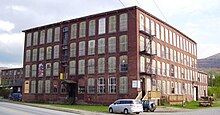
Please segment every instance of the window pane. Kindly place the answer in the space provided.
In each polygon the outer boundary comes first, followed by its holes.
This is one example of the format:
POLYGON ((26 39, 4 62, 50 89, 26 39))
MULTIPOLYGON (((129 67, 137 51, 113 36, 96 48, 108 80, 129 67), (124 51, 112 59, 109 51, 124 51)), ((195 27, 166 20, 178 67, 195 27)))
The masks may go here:
POLYGON ((108 51, 109 53, 113 53, 116 52, 116 37, 110 37, 108 40, 108 51))
POLYGON ((116 57, 109 57, 108 60, 108 71, 109 73, 113 73, 116 72, 116 57))
POLYGON ((69 68, 70 66, 69 71, 70 76, 71 75, 75 75, 76 73, 76 61, 74 60, 72 61, 70 61, 69 68))
POLYGON ((124 35, 120 36, 119 40, 120 38, 120 52, 124 52, 128 51, 128 44, 127 35, 124 35))
POLYGON ((55 29, 54 38, 54 42, 60 41, 60 27, 56 27, 55 29))
POLYGON ((95 40, 90 40, 88 44, 88 55, 94 55, 95 53, 95 40))
POLYGON ((96 31, 95 24, 95 20, 90 20, 89 23, 89 36, 91 36, 95 35, 95 29, 96 31))
POLYGON ((116 16, 110 16, 109 19, 109 33, 117 32, 116 31, 116 16))
POLYGON ((98 73, 105 73, 105 58, 99 58, 98 61, 98 73))
POLYGON ((45 30, 42 30, 40 33, 40 44, 44 44, 45 42, 45 30))
POLYGON ((98 54, 102 54, 105 53, 105 38, 100 38, 98 41, 98 54))
POLYGON ((119 82, 120 80, 119 87, 119 93, 122 94, 127 94, 128 92, 128 78, 125 76, 121 77, 120 76, 119 82))
POLYGON ((105 18, 101 18, 100 20, 99 18, 99 29, 98 34, 104 34, 105 32, 106 24, 105 26, 106 22, 105 24, 105 18))
POLYGON ((79 56, 85 56, 85 41, 81 41, 80 43, 79 41, 79 56))
POLYGON ((128 18, 127 13, 123 13, 125 14, 121 14, 120 16, 120 20, 119 24, 120 22, 120 28, 119 26, 121 32, 122 31, 127 31, 128 29, 128 18))
POLYGON ((47 30, 47 43, 51 43, 52 41, 52 29, 51 28, 47 30))
POLYGON ((38 32, 34 32, 33 42, 33 46, 38 45, 38 32))
POLYGON ((26 47, 27 47, 31 46, 32 38, 32 33, 28 33, 26 39, 26 47))
POLYGON ((79 35, 80 33, 79 37, 82 38, 80 37, 85 37, 86 35, 86 22, 81 22, 80 24, 80 28, 79 35))
POLYGON ((77 24, 72 24, 71 27, 71 39, 76 39, 77 35, 77 24))
POLYGON ((54 48, 54 59, 60 58, 59 57, 59 45, 55 45, 54 48))
POLYGON ((71 43, 70 46, 70 57, 76 57, 76 43, 71 43))

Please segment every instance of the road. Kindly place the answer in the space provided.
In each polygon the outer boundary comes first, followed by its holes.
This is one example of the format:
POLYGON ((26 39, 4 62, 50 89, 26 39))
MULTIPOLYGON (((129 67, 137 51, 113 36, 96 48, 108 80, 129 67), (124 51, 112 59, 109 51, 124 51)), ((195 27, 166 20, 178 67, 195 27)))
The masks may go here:
POLYGON ((60 111, 52 110, 41 108, 29 106, 17 104, 10 103, 4 102, 0 102, 0 115, 77 115, 79 114, 64 112, 60 111))
POLYGON ((220 107, 217 108, 208 108, 204 109, 194 110, 183 112, 167 112, 163 113, 157 112, 151 113, 153 112, 145 112, 140 115, 220 115, 220 107))

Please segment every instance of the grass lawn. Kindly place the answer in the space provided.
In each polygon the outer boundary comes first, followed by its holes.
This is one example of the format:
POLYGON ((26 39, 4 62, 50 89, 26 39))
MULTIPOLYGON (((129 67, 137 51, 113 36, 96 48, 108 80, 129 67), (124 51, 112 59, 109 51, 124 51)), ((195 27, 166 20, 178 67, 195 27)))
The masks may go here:
MULTIPOLYGON (((180 104, 174 105, 165 105, 165 107, 175 107, 189 109, 200 109, 205 108, 209 108, 212 106, 205 107, 199 106, 199 101, 194 101, 187 103, 184 105, 180 104)), ((213 106, 211 107, 220 107, 220 98, 219 98, 214 101, 213 102, 213 106)))

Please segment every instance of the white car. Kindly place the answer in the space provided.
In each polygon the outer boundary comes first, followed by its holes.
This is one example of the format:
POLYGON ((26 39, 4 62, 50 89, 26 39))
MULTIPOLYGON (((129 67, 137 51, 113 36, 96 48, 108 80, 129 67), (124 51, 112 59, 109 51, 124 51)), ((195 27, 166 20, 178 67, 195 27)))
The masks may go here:
POLYGON ((140 100, 130 99, 119 99, 117 100, 113 103, 110 105, 109 106, 109 112, 112 113, 122 113, 126 114, 133 113, 140 114, 138 113, 143 112, 143 108, 142 103, 140 100))

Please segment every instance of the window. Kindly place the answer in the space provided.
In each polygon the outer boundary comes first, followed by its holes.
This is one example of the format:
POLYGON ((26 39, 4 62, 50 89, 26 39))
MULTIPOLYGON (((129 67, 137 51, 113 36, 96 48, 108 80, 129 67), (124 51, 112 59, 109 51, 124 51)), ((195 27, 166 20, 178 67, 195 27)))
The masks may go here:
POLYGON ((140 72, 145 72, 145 59, 142 55, 140 58, 140 72))
POLYGON ((95 93, 95 79, 93 78, 89 78, 88 80, 87 93, 91 94, 95 93))
POLYGON ((86 36, 86 22, 81 22, 80 24, 79 37, 81 38, 86 36))
POLYGON ((127 94, 128 92, 128 78, 125 76, 123 76, 119 78, 119 93, 122 94, 127 94))
POLYGON ((157 61, 157 74, 160 75, 161 75, 161 62, 159 61, 157 61))
POLYGON ((166 51, 165 53, 166 47, 163 45, 161 45, 162 53, 161 51, 162 56, 161 54, 162 58, 164 58, 165 60, 166 56, 166 51))
POLYGON ((116 94, 116 78, 114 77, 110 77, 108 80, 108 92, 111 94, 116 94))
POLYGON ((169 32, 167 28, 165 30, 165 39, 166 43, 169 43, 169 32))
POLYGON ((154 60, 152 60, 152 74, 156 74, 156 61, 154 60))
POLYGON ((102 54, 105 53, 105 38, 100 38, 98 41, 98 54, 102 54))
POLYGON ((109 57, 108 60, 108 72, 111 73, 115 73, 116 71, 116 57, 109 57))
POLYGON ((39 57, 39 61, 40 61, 44 60, 44 48, 40 48, 39 57))
POLYGON ((54 62, 53 65, 53 76, 58 76, 59 74, 59 63, 58 62, 54 62))
POLYGON ((69 74, 72 75, 76 75, 76 61, 74 60, 72 61, 70 61, 69 68, 69 74))
POLYGON ((54 38, 54 42, 56 42, 60 41, 60 27, 56 27, 55 29, 54 38))
POLYGON ((54 59, 58 59, 59 57, 59 45, 55 45, 54 48, 54 59))
POLYGON ((85 41, 81 41, 80 43, 79 41, 79 56, 85 56, 85 41))
POLYGON ((170 49, 170 60, 173 61, 173 51, 174 50, 170 49))
POLYGON ((156 54, 156 44, 153 40, 152 43, 152 54, 156 54))
POLYGON ((94 74, 95 70, 95 60, 93 59, 89 59, 88 62, 88 74, 94 74))
POLYGON ((43 91, 43 80, 39 80, 38 83, 38 93, 42 93, 43 91))
POLYGON ((104 34, 105 32, 105 26, 106 28, 105 22, 105 18, 101 18, 100 20, 99 18, 99 27, 98 34, 104 34))
POLYGON ((40 44, 44 44, 45 42, 45 30, 42 30, 40 33, 40 44))
POLYGON ((46 76, 51 76, 51 63, 47 63, 46 66, 46 76))
POLYGON ((89 40, 88 47, 88 55, 94 55, 95 53, 95 40, 89 40))
POLYGON ((163 61, 162 64, 162 76, 166 76, 166 65, 163 61))
POLYGON ((127 13, 123 13, 125 14, 120 14, 120 21, 119 19, 120 23, 119 21, 120 25, 119 27, 120 31, 127 31, 128 29, 128 18, 127 13))
POLYGON ((105 73, 105 58, 99 58, 98 61, 98 73, 105 73))
POLYGON ((165 41, 164 38, 164 28, 165 27, 161 26, 161 40, 164 41, 165 41))
POLYGON ((167 73, 166 71, 168 77, 169 75, 170 77, 170 68, 169 64, 166 64, 167 73))
POLYGON ((108 40, 108 51, 109 53, 113 53, 116 52, 116 37, 110 37, 108 40))
POLYGON ((50 86, 51 88, 50 84, 50 80, 45 80, 45 92, 46 94, 50 94, 50 86))
POLYGON ((78 70, 78 74, 80 75, 84 75, 85 73, 85 60, 79 60, 78 65, 79 65, 78 70))
POLYGON ((29 93, 29 81, 26 80, 24 83, 24 93, 29 93))
POLYGON ((46 59, 51 59, 52 49, 52 47, 50 45, 48 48, 47 46, 46 59))
POLYGON ((150 33, 150 21, 148 17, 145 18, 146 31, 148 33, 150 33))
POLYGON ((31 82, 31 93, 36 93, 36 81, 34 80, 32 81, 31 82))
POLYGON ((109 19, 109 29, 108 27, 109 33, 117 32, 116 31, 116 16, 110 16, 109 19))
POLYGON ((47 43, 51 43, 52 41, 52 29, 51 28, 47 30, 47 43))
POLYGON ((174 65, 172 63, 170 66, 170 76, 174 77, 174 65))
POLYGON ((76 39, 77 37, 77 24, 72 24, 71 27, 71 39, 76 39))
POLYGON ((144 51, 145 50, 144 43, 144 37, 142 36, 140 36, 140 51, 144 51))
POLYGON ((33 46, 39 45, 38 44, 38 32, 34 32, 33 41, 33 46))
POLYGON ((26 50, 26 62, 30 62, 30 60, 31 50, 26 50))
POLYGON ((176 46, 176 35, 177 34, 173 33, 173 45, 176 46))
POLYGON ((157 56, 160 57, 161 57, 161 53, 160 50, 161 52, 160 46, 159 42, 158 44, 157 42, 157 56))
POLYGON ((151 35, 155 35, 155 24, 153 20, 151 20, 151 35))
POLYGON ((98 78, 97 85, 98 93, 100 94, 104 94, 105 92, 105 80, 102 76, 101 78, 98 78))
POLYGON ((95 20, 90 20, 89 23, 89 36, 91 36, 95 35, 95 34, 96 30, 95 32, 96 28, 95 20))
POLYGON ((160 25, 156 23, 156 36, 159 40, 160 38, 160 25))
POLYGON ((76 43, 71 43, 70 46, 70 57, 76 57, 76 43))
POLYGON ((30 77, 30 65, 26 65, 25 68, 25 77, 30 77))
POLYGON ((120 69, 119 67, 120 71, 121 72, 127 72, 128 70, 128 59, 127 55, 122 55, 124 56, 120 56, 120 69))
POLYGON ((167 81, 167 94, 170 94, 170 81, 167 81))
POLYGON ((27 47, 31 46, 32 38, 32 33, 28 33, 26 39, 26 47, 27 47))
POLYGON ((33 61, 37 61, 37 49, 33 49, 32 60, 33 61))
POLYGON ((119 37, 120 41, 120 52, 127 52, 128 50, 128 46, 127 35, 122 35, 119 37))
POLYGON ((140 16, 140 23, 139 21, 140 25, 139 26, 140 30, 144 31, 144 17, 141 13, 140 16))
POLYGON ((169 41, 172 46, 173 43, 173 39, 172 34, 173 36, 172 31, 169 31, 169 41))
POLYGON ((33 64, 32 67, 32 77, 36 77, 37 72, 37 68, 36 64, 33 64))

